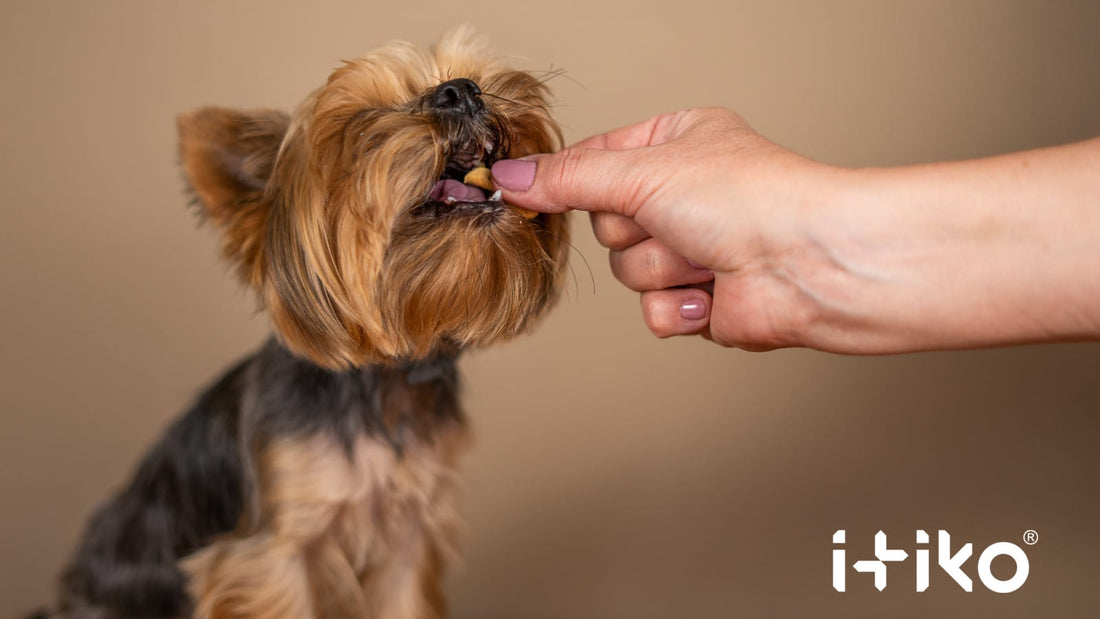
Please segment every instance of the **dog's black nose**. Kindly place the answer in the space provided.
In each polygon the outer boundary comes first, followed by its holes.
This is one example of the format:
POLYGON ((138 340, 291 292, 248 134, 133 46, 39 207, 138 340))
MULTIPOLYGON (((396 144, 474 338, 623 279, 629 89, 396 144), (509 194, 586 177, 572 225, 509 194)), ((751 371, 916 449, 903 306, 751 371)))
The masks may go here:
POLYGON ((461 78, 444 82, 437 86, 430 99, 430 104, 433 109, 450 112, 466 114, 473 114, 484 110, 484 105, 480 97, 482 91, 476 83, 469 79, 461 78))

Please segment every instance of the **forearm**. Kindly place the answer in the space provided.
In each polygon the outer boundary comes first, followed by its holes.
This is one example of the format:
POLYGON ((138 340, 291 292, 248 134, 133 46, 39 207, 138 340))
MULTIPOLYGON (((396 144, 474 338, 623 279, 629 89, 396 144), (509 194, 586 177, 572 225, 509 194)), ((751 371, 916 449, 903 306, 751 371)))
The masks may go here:
POLYGON ((1100 138, 1075 144, 977 160, 892 168, 842 171, 827 196, 828 204, 805 215, 815 243, 824 249, 830 264, 806 287, 821 304, 821 317, 809 335, 816 345, 858 352, 889 352, 941 348, 960 348, 1039 341, 1100 339, 1100 138))

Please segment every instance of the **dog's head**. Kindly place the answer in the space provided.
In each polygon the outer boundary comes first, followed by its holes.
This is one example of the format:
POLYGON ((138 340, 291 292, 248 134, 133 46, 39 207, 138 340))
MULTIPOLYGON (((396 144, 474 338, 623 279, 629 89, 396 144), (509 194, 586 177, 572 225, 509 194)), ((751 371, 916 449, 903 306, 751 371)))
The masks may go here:
POLYGON ((235 264, 242 279, 259 293, 284 343, 322 366, 334 368, 412 358, 506 339, 524 330, 556 298, 567 253, 567 222, 563 216, 542 214, 530 219, 477 188, 461 184, 464 173, 475 166, 559 148, 560 131, 548 113, 547 90, 541 79, 503 66, 467 29, 449 34, 428 53, 404 43, 391 44, 341 66, 289 116, 279 111, 237 111, 207 107, 179 118, 182 166, 205 217, 221 228, 225 256, 235 264))

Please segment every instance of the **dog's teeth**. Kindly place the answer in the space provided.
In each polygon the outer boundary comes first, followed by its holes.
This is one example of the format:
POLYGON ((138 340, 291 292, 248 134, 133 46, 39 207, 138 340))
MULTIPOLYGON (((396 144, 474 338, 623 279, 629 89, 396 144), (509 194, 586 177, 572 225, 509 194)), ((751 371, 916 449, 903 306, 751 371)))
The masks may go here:
POLYGON ((502 191, 498 189, 497 191, 496 191, 490 196, 489 201, 501 201, 502 191))
POLYGON ((492 153, 496 145, 490 140, 486 140, 483 144, 484 151, 488 154, 492 153))
POLYGON ((456 198, 452 196, 448 196, 444 201, 448 205, 456 203, 458 201, 457 198, 456 198))

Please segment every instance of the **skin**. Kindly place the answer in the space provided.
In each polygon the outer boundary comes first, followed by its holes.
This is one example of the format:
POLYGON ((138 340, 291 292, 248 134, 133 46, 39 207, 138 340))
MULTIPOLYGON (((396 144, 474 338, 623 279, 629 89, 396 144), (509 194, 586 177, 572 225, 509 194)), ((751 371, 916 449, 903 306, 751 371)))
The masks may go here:
POLYGON ((643 318, 658 337, 698 334, 722 345, 757 350, 796 346, 849 354, 878 354, 1043 342, 1100 340, 1100 139, 976 160, 888 168, 848 169, 815 162, 764 139, 731 110, 695 109, 668 114, 587 139, 553 155, 536 155, 534 181, 527 190, 503 190, 506 202, 541 212, 589 210, 596 239, 609 250, 612 273, 626 286, 640 292, 643 318), (701 304, 705 312, 697 319, 681 307, 701 304))

